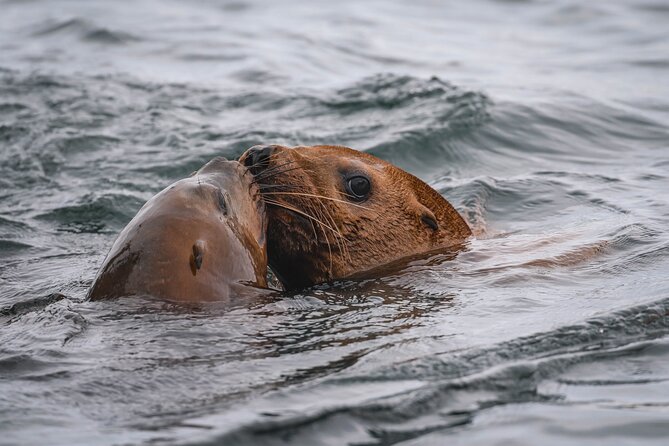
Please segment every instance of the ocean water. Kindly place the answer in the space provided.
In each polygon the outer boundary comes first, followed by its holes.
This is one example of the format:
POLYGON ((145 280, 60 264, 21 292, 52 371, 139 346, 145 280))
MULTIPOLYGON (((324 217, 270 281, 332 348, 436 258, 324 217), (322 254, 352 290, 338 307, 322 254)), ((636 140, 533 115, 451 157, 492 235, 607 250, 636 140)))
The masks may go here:
POLYGON ((484 0, 468 1, 161 1, 0 0, 0 444, 15 445, 263 445, 437 445, 666 444, 669 432, 669 16, 667 1, 484 0), (143 299, 86 302, 85 293, 116 235, 150 196, 215 156, 235 157, 256 143, 346 145, 375 154, 419 176, 445 195, 479 232, 455 259, 432 255, 382 279, 337 283, 232 308, 190 308, 143 299))

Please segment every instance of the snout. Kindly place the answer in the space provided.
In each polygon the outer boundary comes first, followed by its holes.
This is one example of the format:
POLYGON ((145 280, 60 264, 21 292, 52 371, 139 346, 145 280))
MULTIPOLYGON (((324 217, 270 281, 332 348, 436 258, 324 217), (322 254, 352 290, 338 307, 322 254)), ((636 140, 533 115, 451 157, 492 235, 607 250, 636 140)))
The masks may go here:
POLYGON ((239 162, 245 165, 251 172, 255 176, 266 170, 269 166, 271 157, 277 150, 278 146, 274 145, 257 145, 248 149, 240 158, 239 162))

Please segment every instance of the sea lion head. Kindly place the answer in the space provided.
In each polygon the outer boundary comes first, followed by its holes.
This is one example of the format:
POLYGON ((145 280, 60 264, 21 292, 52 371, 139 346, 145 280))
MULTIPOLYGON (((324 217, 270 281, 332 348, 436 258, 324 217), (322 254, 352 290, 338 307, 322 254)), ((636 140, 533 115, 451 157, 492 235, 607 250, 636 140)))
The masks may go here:
POLYGON ((130 295, 149 295, 176 301, 203 301, 225 299, 240 283, 266 287, 267 258, 265 237, 266 227, 265 207, 252 175, 239 162, 216 158, 191 175, 170 185, 149 200, 119 235, 98 274, 89 295, 93 299, 97 299, 130 295))
POLYGON ((268 253, 271 268, 287 289, 294 289, 355 275, 402 258, 461 243, 472 234, 467 224, 449 202, 420 179, 383 160, 366 153, 339 146, 288 147, 271 145, 251 147, 239 160, 254 173, 267 206, 268 220, 268 253))

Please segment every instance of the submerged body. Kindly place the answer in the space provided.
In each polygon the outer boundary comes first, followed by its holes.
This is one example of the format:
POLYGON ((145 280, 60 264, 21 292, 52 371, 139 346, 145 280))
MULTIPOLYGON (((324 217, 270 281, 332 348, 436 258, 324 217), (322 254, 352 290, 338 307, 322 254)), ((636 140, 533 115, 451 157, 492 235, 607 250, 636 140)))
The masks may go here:
POLYGON ((89 294, 91 300, 137 295, 149 295, 173 301, 186 301, 195 302, 224 300, 241 292, 247 286, 266 287, 267 259, 265 243, 265 208, 252 177, 243 165, 217 157, 189 177, 176 182, 150 199, 118 236, 97 275, 89 294))
POLYGON ((240 159, 256 176, 268 209, 268 251, 270 266, 286 289, 294 289, 351 276, 363 276, 365 272, 410 256, 446 248, 457 249, 472 233, 466 222, 446 199, 420 179, 387 162, 366 153, 339 146, 285 147, 273 145, 252 147, 240 159))

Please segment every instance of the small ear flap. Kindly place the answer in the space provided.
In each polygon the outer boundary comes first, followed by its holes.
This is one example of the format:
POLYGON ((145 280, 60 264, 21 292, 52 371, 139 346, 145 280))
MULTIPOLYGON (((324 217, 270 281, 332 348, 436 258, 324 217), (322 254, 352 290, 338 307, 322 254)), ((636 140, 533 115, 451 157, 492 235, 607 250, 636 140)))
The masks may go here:
POLYGON ((192 249, 192 253, 190 259, 190 264, 193 275, 196 275, 196 273, 201 267, 203 262, 204 252, 205 248, 203 240, 198 240, 193 244, 192 249))
POLYGON ((426 208, 423 212, 421 216, 421 220, 424 224, 430 228, 435 231, 439 229, 439 226, 437 222, 436 218, 433 213, 426 208))

